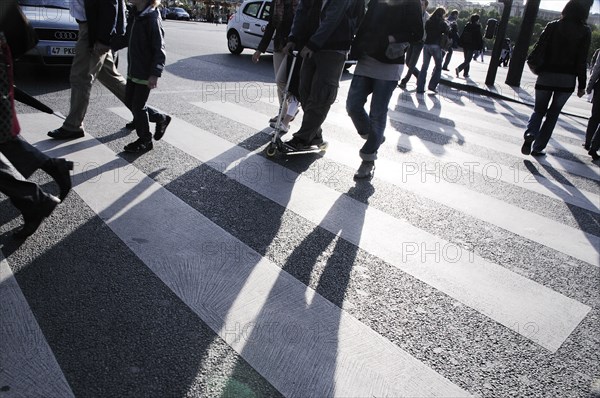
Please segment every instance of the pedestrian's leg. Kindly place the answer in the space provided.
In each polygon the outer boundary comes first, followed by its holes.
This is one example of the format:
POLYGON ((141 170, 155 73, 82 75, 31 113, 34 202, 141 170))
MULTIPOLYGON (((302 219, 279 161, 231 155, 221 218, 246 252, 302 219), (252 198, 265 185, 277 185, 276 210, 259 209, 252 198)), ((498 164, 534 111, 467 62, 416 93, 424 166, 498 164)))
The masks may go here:
MULTIPOLYGON (((304 115, 301 128, 294 136, 295 141, 307 145, 318 144, 323 143, 321 125, 325 120, 331 106, 336 101, 339 85, 339 81, 341 77, 346 59, 346 55, 335 51, 327 51, 323 50, 313 54, 311 58, 304 60, 301 72, 301 80, 309 78, 305 76, 311 69, 314 71, 309 92, 304 92, 304 101, 302 105, 304 111, 304 115), (312 64, 309 69, 305 70, 304 65, 307 63, 312 64)), ((301 95, 303 85, 301 82, 301 95)))
POLYGON ((280 108, 284 114, 287 112, 287 105, 284 101, 284 96, 285 88, 287 81, 287 54, 283 52, 274 52, 273 55, 273 59, 275 74, 275 80, 277 88, 278 99, 280 108))
POLYGON ((434 45, 431 49, 433 58, 435 65, 433 72, 432 77, 428 85, 428 89, 432 91, 436 91, 438 85, 441 78, 442 56, 441 47, 434 45))
POLYGON ((469 77, 470 65, 470 64, 472 60, 473 50, 466 50, 466 54, 467 52, 469 56, 467 57, 465 57, 465 63, 463 67, 463 72, 464 70, 463 76, 465 77, 469 77))
POLYGON ((590 148, 588 154, 591 155, 593 160, 597 160, 600 159, 600 155, 597 153, 600 148, 600 124, 599 124, 594 134, 590 143, 590 148))
POLYGON ((4 143, 0 144, 0 151, 10 162, 19 173, 26 178, 28 178, 37 170, 43 167, 51 158, 21 138, 17 137, 4 143))
POLYGON ((545 148, 552 134, 561 111, 567 101, 572 93, 558 92, 555 91, 552 96, 552 101, 546 115, 545 119, 533 144, 533 148, 532 152, 542 152, 545 148))
POLYGON ((584 147, 589 150, 591 143, 593 137, 600 123, 600 83, 596 83, 594 86, 592 104, 592 108, 591 115, 588 121, 586 132, 584 147))
POLYGON ((48 216, 59 202, 58 198, 54 197, 43 192, 38 185, 22 178, 9 161, 4 156, 0 155, 0 192, 6 195, 21 213, 25 222, 24 226, 13 235, 18 238, 24 238, 32 234, 39 226, 44 218, 48 216))
POLYGON ((547 90, 535 90, 535 97, 534 110, 528 122, 524 135, 525 139, 532 137, 534 139, 538 136, 542 121, 548 109, 548 106, 552 97, 552 92, 547 90))
POLYGON ((360 151, 360 155, 363 160, 376 160, 378 149, 384 140, 384 134, 387 122, 388 106, 394 90, 395 86, 393 81, 389 81, 373 79, 372 87, 373 87, 370 107, 369 118, 371 125, 369 137, 363 146, 360 151))
POLYGON ((99 57, 93 54, 88 47, 88 43, 89 37, 87 24, 79 24, 79 34, 75 49, 76 54, 71 65, 70 82, 71 87, 69 112, 63 124, 63 129, 73 132, 83 130, 83 122, 89 103, 92 85, 103 64, 104 59, 106 55, 99 57))
POLYGON ((373 79, 364 76, 354 75, 347 97, 346 108, 347 112, 353 123, 359 135, 363 138, 367 138, 371 132, 371 122, 369 116, 364 108, 366 102, 368 97, 373 91, 373 79))
POLYGON ((430 45, 425 45, 423 49, 423 62, 418 77, 417 82, 417 86, 416 93, 423 93, 425 90, 425 86, 427 74, 432 54, 431 55, 430 45))
POLYGON ((131 103, 132 111, 136 124, 136 132, 138 136, 142 141, 147 142, 151 141, 152 136, 149 130, 149 125, 148 114, 146 108, 146 103, 149 96, 150 90, 148 86, 143 84, 139 84, 128 81, 132 88, 133 95, 132 93, 131 103))
POLYGON ((453 52, 453 48, 451 47, 449 47, 446 55, 445 58, 443 66, 443 70, 449 70, 448 68, 450 61, 452 57, 453 52))
POLYGON ((117 70, 112 52, 110 50, 106 56, 97 77, 100 82, 114 95, 122 102, 124 103, 125 97, 125 92, 126 80, 117 70))

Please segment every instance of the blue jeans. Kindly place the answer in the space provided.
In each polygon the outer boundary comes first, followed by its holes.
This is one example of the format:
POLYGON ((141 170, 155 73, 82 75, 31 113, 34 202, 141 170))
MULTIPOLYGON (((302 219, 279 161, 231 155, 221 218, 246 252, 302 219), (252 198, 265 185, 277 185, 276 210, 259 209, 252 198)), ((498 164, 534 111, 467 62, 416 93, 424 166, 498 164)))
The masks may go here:
POLYGON ((421 54, 423 47, 423 41, 411 43, 405 55, 405 62, 407 70, 406 76, 400 82, 406 84, 410 79, 413 74, 417 79, 420 72, 416 67, 416 65, 421 54))
POLYGON ((362 137, 367 136, 367 140, 359 152, 361 159, 369 161, 373 161, 377 159, 377 151, 384 139, 384 133, 387 120, 388 106, 392 95, 397 83, 396 81, 381 80, 363 76, 354 75, 347 97, 346 107, 348 115, 350 116, 357 131, 362 137), (365 111, 364 106, 369 95, 372 95, 369 114, 365 111))
POLYGON ((417 92, 424 92, 427 73, 431 58, 433 58, 435 65, 431 79, 428 85, 428 90, 435 90, 441 78, 442 62, 442 51, 440 45, 430 44, 425 44, 423 50, 423 62, 417 81, 417 92))
POLYGON ((527 126, 524 136, 534 136, 532 151, 542 151, 546 146, 551 136, 561 111, 563 107, 571 95, 571 92, 566 92, 543 90, 536 89, 535 94, 535 100, 534 111, 529 120, 527 126), (542 120, 545 115, 545 119, 542 125, 542 120))

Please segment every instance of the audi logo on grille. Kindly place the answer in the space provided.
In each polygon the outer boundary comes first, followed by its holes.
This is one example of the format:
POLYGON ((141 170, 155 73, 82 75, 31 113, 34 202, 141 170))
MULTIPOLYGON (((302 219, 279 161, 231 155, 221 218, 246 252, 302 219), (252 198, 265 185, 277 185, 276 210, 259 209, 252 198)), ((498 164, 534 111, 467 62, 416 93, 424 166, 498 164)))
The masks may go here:
POLYGON ((54 32, 54 37, 58 40, 69 40, 73 41, 77 40, 77 33, 73 32, 65 31, 58 31, 54 32))

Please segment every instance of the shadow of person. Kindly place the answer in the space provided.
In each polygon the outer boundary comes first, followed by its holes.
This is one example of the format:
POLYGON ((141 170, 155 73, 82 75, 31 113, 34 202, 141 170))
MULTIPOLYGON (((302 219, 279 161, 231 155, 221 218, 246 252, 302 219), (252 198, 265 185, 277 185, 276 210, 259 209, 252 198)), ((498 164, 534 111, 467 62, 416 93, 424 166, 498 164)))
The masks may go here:
POLYGON ((317 226, 293 251, 283 266, 282 271, 272 285, 249 334, 244 336, 246 343, 242 354, 242 358, 256 350, 265 349, 253 343, 257 341, 264 341, 265 333, 273 337, 270 347, 272 362, 265 365, 274 371, 280 369, 297 374, 296 383, 274 386, 285 396, 306 396, 308 391, 314 396, 331 396, 343 377, 338 367, 347 353, 339 351, 339 339, 343 338, 339 328, 344 316, 343 305, 359 246, 348 242, 360 240, 367 207, 366 200, 375 190, 369 182, 361 182, 339 197, 320 223, 329 227, 317 226), (355 213, 353 218, 339 218, 356 195, 365 199, 362 211, 355 213), (320 369, 317 375, 304 369, 320 369), (298 281, 290 283, 290 275, 298 281), (281 318, 282 313, 289 315, 281 318), (303 369, 299 372, 292 368, 303 369))

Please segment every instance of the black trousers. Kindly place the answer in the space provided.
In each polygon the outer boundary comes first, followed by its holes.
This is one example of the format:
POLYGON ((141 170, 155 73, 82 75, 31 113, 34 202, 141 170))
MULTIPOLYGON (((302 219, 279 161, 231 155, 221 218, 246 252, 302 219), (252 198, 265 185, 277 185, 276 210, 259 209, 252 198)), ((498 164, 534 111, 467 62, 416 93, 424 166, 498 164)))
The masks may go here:
POLYGON ((146 105, 150 93, 150 89, 147 85, 136 83, 128 79, 126 85, 125 104, 133 114, 137 136, 145 141, 151 141, 152 137, 149 128, 149 122, 161 122, 166 120, 166 116, 157 110, 146 105))
MULTIPOLYGON (((587 127, 586 131, 585 142, 585 147, 590 147, 593 138, 600 124, 600 80, 594 84, 593 89, 592 109, 590 118, 589 118, 587 127)), ((600 137, 597 138, 600 139, 600 137)))
MULTIPOLYGON (((34 219, 38 216, 39 209, 43 203, 49 200, 48 195, 42 191, 38 185, 22 178, 20 174, 11 162, 0 153, 0 191, 7 196, 13 204, 21 213, 25 220, 34 219)), ((4 145, 0 143, 0 148, 4 145)))
POLYGON ((0 151, 23 177, 28 178, 38 169, 42 169, 44 165, 51 158, 27 142, 18 137, 0 144, 0 151))

